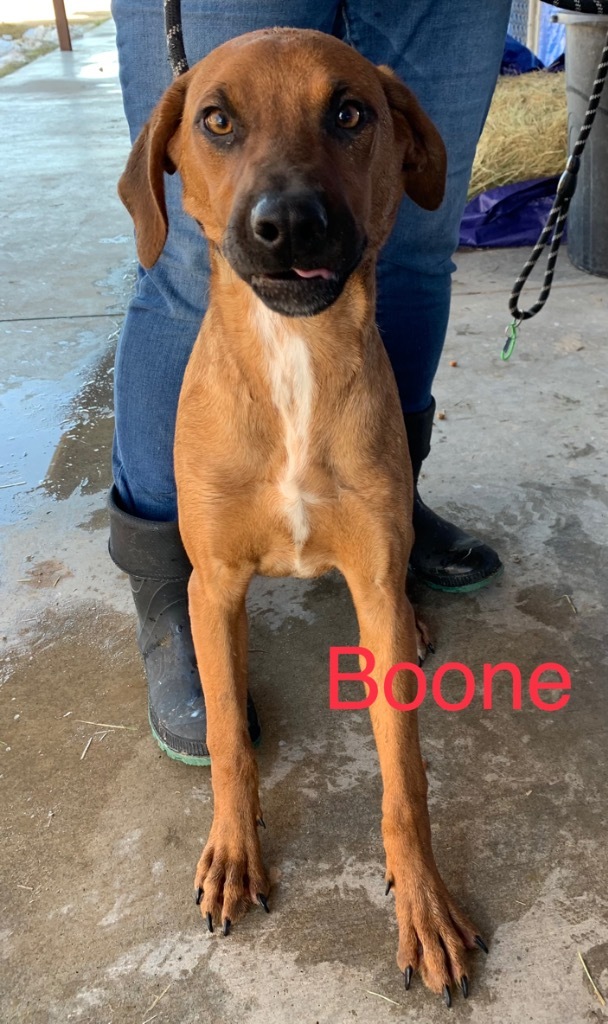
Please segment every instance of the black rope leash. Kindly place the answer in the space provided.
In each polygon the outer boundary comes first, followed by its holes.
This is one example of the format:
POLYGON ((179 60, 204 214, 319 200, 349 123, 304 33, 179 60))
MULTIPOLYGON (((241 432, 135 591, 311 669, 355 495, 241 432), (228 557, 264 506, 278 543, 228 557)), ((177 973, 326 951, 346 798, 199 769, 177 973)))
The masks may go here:
POLYGON ((185 52, 181 20, 181 0, 163 0, 164 6, 165 27, 168 58, 175 79, 190 69, 185 52))
MULTIPOLYGON (((575 192, 582 154, 594 121, 608 72, 608 32, 584 120, 572 152, 558 183, 556 197, 540 237, 514 285, 509 301, 509 310, 514 319, 506 330, 507 338, 500 357, 505 361, 509 359, 514 349, 520 324, 536 315, 545 305, 551 290, 555 268, 572 197, 575 192), (545 247, 550 243, 545 274, 537 301, 527 310, 520 309, 519 302, 523 288, 545 247)), ((572 10, 580 10, 576 0, 561 0, 553 5, 560 7, 570 5, 572 10)), ((606 5, 597 0, 597 6, 605 9, 606 5)))
POLYGON ((597 14, 599 15, 608 14, 608 0, 546 0, 544 1, 560 9, 575 13, 592 14, 597 14))

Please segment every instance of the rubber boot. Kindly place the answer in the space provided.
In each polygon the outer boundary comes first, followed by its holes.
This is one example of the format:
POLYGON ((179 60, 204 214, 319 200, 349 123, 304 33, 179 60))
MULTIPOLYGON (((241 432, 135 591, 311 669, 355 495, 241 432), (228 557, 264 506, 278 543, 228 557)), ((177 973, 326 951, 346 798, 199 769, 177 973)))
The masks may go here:
MULTIPOLYGON (((117 490, 114 486, 109 494, 110 528, 109 552, 112 559, 129 577, 138 619, 138 645, 143 657, 148 686, 148 713, 152 734, 163 751, 171 758, 192 765, 210 765, 210 759, 206 741, 206 714, 200 678, 197 667, 188 611, 187 587, 191 566, 180 538, 177 523, 143 520, 122 510, 117 490)), ((247 710, 250 737, 255 744, 260 739, 260 728, 253 702, 248 694, 247 710)))
POLYGON ((410 559, 410 569, 415 576, 431 588, 452 593, 462 593, 476 590, 486 586, 502 574, 503 566, 496 552, 491 548, 442 518, 425 505, 418 492, 418 480, 422 463, 429 453, 435 409, 435 400, 425 411, 404 415, 405 423, 413 471, 415 487, 413 521, 415 540, 410 559))

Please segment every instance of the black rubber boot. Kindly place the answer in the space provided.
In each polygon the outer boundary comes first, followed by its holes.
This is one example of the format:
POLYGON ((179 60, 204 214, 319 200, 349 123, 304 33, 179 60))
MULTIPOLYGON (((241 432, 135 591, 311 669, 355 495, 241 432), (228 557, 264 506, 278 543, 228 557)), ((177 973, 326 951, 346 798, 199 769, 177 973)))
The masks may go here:
POLYGON ((428 409, 418 413, 408 414, 404 417, 414 476, 415 488, 413 519, 415 540, 410 559, 410 568, 416 577, 433 589, 455 593, 469 592, 482 588, 501 575, 503 566, 496 552, 487 545, 477 540, 439 516, 424 504, 419 495, 417 484, 422 463, 429 453, 435 409, 434 399, 428 409))
MULTIPOLYGON (((179 535, 177 523, 143 520, 122 510, 115 486, 109 494, 110 528, 109 552, 115 564, 128 574, 138 617, 138 645, 143 656, 148 685, 148 712, 152 733, 162 750, 171 758, 192 765, 210 765, 210 758, 206 743, 206 714, 200 679, 197 667, 188 611, 187 587, 191 567, 179 535)), ((253 701, 248 694, 248 724, 252 743, 260 740, 260 729, 253 701)))

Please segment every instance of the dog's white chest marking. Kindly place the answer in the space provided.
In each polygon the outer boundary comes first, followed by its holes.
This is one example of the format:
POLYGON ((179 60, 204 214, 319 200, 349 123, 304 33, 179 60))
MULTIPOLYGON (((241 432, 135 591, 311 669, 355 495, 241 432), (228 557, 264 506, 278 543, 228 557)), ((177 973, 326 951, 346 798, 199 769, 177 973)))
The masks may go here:
POLYGON ((294 325, 259 302, 256 305, 256 325, 265 348, 272 398, 282 420, 286 453, 286 463, 279 485, 283 512, 289 524, 296 548, 300 550, 309 536, 310 528, 307 506, 317 500, 315 495, 306 492, 304 483, 309 457, 309 443, 311 420, 315 391, 315 384, 308 344, 294 325))

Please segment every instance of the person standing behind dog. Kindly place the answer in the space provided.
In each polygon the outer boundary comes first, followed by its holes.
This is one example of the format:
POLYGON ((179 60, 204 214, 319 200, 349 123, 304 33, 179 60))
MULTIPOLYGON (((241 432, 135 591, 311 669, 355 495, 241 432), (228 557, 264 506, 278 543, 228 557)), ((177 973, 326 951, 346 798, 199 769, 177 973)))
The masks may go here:
MULTIPOLYGON (((435 407, 431 389, 445 340, 449 312, 453 263, 474 155, 499 72, 512 0, 410 0, 406 3, 353 0, 182 0, 182 24, 186 51, 191 65, 233 36, 272 26, 318 29, 344 39, 375 64, 388 64, 410 87, 443 136, 449 158, 446 195, 439 211, 426 212, 404 197, 393 233, 382 251, 378 266, 377 322, 396 377, 406 427, 415 482, 429 450, 435 407)), ((129 575, 139 621, 138 639, 147 674, 149 718, 154 737, 168 755, 185 763, 208 764, 205 712, 188 617, 187 589, 190 567, 179 537, 173 459, 175 417, 183 375, 206 309, 205 283, 209 274, 206 244, 196 223, 182 209, 178 174, 165 178, 169 233, 162 255, 149 271, 139 266, 136 285, 118 343, 115 376, 114 484, 110 496, 110 556, 129 575)), ((123 104, 133 142, 172 78, 167 56, 162 0, 113 0, 123 104)), ((503 571, 497 553, 427 508, 416 490, 413 517, 416 538, 409 566, 418 578, 432 587, 456 594, 486 586, 503 571)), ((253 702, 248 702, 250 736, 255 743, 260 732, 253 702)))

